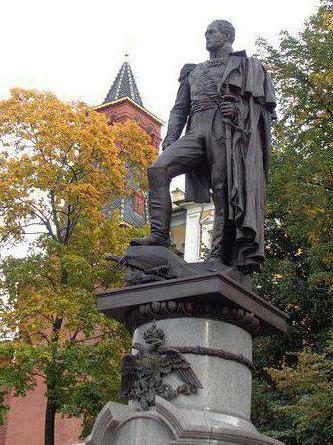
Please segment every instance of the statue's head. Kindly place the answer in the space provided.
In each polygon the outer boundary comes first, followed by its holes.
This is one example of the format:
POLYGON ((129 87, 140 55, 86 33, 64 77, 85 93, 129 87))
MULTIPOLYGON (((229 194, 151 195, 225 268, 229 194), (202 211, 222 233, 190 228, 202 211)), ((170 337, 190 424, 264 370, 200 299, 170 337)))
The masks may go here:
POLYGON ((206 49, 209 51, 213 51, 228 44, 231 46, 234 41, 235 37, 235 29, 231 23, 225 20, 214 20, 208 27, 205 34, 206 40, 206 49))

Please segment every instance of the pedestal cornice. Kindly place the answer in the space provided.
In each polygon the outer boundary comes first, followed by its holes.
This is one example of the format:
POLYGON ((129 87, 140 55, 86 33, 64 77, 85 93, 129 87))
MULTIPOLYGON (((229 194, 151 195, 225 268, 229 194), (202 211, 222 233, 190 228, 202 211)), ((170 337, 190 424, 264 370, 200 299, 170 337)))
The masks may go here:
POLYGON ((191 277, 175 279, 116 289, 107 289, 97 293, 97 305, 99 311, 124 323, 131 329, 154 319, 175 318, 189 316, 193 317, 221 319, 238 325, 246 329, 254 335, 264 335, 276 331, 286 332, 287 326, 287 315, 282 311, 223 273, 210 273, 191 277))

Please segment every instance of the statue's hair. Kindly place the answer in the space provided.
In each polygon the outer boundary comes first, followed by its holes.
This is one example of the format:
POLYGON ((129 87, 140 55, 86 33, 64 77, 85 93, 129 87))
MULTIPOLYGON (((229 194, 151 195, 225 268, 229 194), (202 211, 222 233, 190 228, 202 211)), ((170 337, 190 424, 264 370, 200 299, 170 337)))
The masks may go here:
POLYGON ((231 23, 225 20, 216 20, 211 23, 217 25, 221 32, 222 30, 227 36, 228 40, 231 44, 234 42, 235 38, 235 29, 231 23))

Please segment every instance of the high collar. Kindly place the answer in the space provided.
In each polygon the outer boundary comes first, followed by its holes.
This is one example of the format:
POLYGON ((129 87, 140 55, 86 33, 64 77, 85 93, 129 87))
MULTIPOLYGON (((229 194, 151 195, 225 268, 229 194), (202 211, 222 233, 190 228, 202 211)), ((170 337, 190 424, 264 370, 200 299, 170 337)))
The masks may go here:
POLYGON ((237 51, 230 53, 230 57, 231 56, 246 57, 247 55, 245 50, 240 50, 242 51, 237 51))
MULTIPOLYGON (((230 56, 241 57, 247 57, 246 51, 245 50, 241 50, 239 51, 233 51, 228 54, 229 58, 230 56)), ((218 58, 208 59, 208 61, 221 60, 222 58, 220 57, 218 58)))

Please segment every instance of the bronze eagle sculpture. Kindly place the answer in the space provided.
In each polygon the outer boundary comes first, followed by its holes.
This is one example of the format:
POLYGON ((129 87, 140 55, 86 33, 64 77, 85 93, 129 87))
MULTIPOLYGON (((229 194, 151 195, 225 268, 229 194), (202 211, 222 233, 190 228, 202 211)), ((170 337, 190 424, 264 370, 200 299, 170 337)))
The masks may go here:
POLYGON ((164 333, 155 323, 143 333, 144 339, 149 346, 147 347, 139 343, 134 343, 133 348, 138 351, 136 354, 127 353, 122 360, 121 398, 138 401, 143 409, 146 410, 155 405, 156 394, 168 400, 174 399, 178 394, 190 395, 197 392, 198 388, 203 388, 201 383, 192 369, 190 364, 176 348, 168 348, 163 346, 164 340, 164 333), (183 384, 174 389, 168 384, 163 383, 163 377, 173 372, 177 373, 175 374, 182 380, 183 384))

